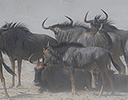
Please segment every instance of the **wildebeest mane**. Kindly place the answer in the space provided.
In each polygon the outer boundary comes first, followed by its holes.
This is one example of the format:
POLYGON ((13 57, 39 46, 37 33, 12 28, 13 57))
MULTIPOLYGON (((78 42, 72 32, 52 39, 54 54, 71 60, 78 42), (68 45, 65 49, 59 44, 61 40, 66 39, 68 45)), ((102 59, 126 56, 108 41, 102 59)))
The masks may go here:
POLYGON ((12 22, 10 23, 5 22, 7 23, 0 28, 4 30, 15 29, 21 29, 25 31, 29 32, 29 29, 22 23, 13 22, 15 23, 12 22))
POLYGON ((59 48, 68 46, 69 47, 84 47, 83 44, 75 42, 67 43, 68 42, 64 42, 60 43, 58 45, 54 46, 51 47, 54 48, 59 48))
POLYGON ((110 20, 107 19, 107 20, 103 22, 103 20, 105 19, 101 18, 101 15, 97 15, 95 18, 100 20, 100 21, 104 23, 104 29, 108 31, 108 32, 112 32, 116 30, 118 30, 118 27, 117 29, 114 25, 113 27, 114 22, 110 20))
POLYGON ((71 24, 68 22, 64 22, 62 23, 53 25, 52 27, 58 27, 63 30, 64 29, 66 28, 67 30, 69 28, 80 27, 87 29, 89 29, 89 27, 85 25, 85 24, 80 22, 76 22, 72 24, 71 24))
POLYGON ((80 27, 84 28, 88 30, 90 30, 90 28, 86 25, 83 23, 79 22, 75 22, 72 26, 73 27, 80 27))
POLYGON ((68 22, 63 22, 63 23, 52 25, 52 27, 59 27, 60 29, 64 29, 68 27, 70 28, 72 25, 68 22))
POLYGON ((113 30, 118 30, 118 28, 112 25, 114 24, 113 21, 109 20, 108 19, 105 23, 105 25, 110 27, 112 31, 113 30))

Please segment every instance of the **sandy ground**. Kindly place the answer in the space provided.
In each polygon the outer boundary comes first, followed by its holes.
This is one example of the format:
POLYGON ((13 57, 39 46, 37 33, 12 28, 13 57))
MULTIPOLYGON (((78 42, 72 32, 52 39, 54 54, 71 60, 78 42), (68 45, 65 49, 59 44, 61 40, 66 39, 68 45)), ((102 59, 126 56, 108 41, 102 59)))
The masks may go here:
MULTIPOLYGON (((21 78, 22 86, 17 88, 18 87, 9 88, 9 87, 11 84, 11 75, 9 75, 4 69, 4 74, 6 81, 7 89, 8 93, 10 96, 10 98, 8 99, 6 99, 4 95, 4 91, 2 85, 0 85, 0 100, 124 100, 128 100, 128 93, 120 92, 115 92, 115 94, 113 95, 110 94, 110 92, 104 92, 102 96, 100 97, 98 96, 98 92, 96 91, 91 91, 87 90, 83 91, 78 91, 77 95, 74 96, 70 93, 72 92, 65 92, 53 93, 49 92, 39 93, 38 91, 39 87, 35 86, 34 85, 34 81, 33 83, 34 77, 34 66, 36 65, 33 65, 28 62, 24 61, 23 64, 22 70, 22 74, 21 78)), ((4 58, 7 63, 9 64, 8 61, 9 63, 7 56, 4 57, 4 58)), ((16 77, 15 76, 16 80, 15 81, 17 85, 17 75, 16 77)), ((17 74, 17 71, 16 72, 17 74)))

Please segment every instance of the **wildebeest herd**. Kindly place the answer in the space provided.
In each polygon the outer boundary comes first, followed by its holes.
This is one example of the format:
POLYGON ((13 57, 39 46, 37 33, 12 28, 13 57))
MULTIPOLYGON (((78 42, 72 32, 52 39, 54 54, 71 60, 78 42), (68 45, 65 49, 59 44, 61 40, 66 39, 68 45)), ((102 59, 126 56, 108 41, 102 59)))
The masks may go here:
POLYGON ((59 24, 52 25, 47 27, 44 25, 48 18, 45 19, 42 24, 42 28, 47 30, 51 30, 55 35, 55 39, 47 35, 43 34, 37 34, 33 33, 26 27, 20 23, 7 23, 0 28, 0 77, 2 81, 5 91, 5 97, 9 97, 6 89, 5 80, 3 76, 2 64, 6 70, 12 75, 12 83, 11 87, 15 86, 15 62, 17 59, 18 71, 18 82, 17 87, 21 86, 21 70, 22 60, 26 60, 32 63, 36 62, 35 73, 35 85, 40 85, 41 87, 40 91, 59 91, 57 92, 68 90, 72 90, 72 94, 76 94, 76 90, 81 89, 85 89, 85 87, 89 89, 96 88, 100 89, 99 96, 103 93, 103 90, 106 85, 110 84, 112 95, 115 87, 120 87, 120 84, 117 85, 117 79, 125 79, 121 81, 125 83, 126 87, 127 85, 127 78, 125 66, 123 62, 120 57, 123 55, 127 66, 128 66, 128 31, 118 29, 117 27, 113 26, 111 21, 108 20, 108 14, 103 10, 101 11, 105 14, 105 18, 101 18, 101 15, 97 15, 91 20, 87 20, 88 11, 85 16, 84 23, 74 23, 73 19, 67 16, 64 16, 71 22, 66 22, 59 24), (8 55, 10 60, 12 69, 9 68, 4 62, 2 57, 2 53, 8 55), (111 70, 111 62, 115 68, 119 74, 114 74, 111 70), (87 27, 86 23, 89 23, 90 27, 87 27), (40 63, 40 58, 42 60, 40 63))

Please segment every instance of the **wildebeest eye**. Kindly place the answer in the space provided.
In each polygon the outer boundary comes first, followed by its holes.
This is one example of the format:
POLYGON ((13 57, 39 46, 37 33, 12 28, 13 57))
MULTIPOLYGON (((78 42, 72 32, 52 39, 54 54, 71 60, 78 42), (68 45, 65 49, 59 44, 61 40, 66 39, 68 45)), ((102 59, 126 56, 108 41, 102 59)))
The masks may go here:
POLYGON ((47 47, 46 51, 50 51, 50 48, 47 47))
POLYGON ((43 52, 50 51, 50 48, 49 47, 45 47, 43 50, 43 52))

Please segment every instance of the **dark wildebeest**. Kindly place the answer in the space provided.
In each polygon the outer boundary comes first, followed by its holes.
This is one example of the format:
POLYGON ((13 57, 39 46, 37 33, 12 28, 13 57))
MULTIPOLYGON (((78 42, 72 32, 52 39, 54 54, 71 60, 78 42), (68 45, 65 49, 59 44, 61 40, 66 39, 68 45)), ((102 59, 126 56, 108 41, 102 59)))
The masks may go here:
MULTIPOLYGON (((19 23, 7 23, 2 27, 0 29, 0 48, 3 53, 7 54, 11 62, 12 69, 15 73, 15 62, 17 59, 18 67, 18 85, 16 86, 20 86, 21 84, 20 75, 21 77, 21 68, 22 60, 25 60, 36 61, 42 57, 42 50, 44 46, 45 48, 46 42, 51 41, 52 44, 57 43, 57 41, 51 37, 50 39, 50 37, 45 35, 42 35, 38 34, 40 35, 33 34, 30 32, 28 28, 27 28, 23 25, 19 23)), ((14 75, 12 79, 12 85, 10 86, 14 86, 15 85, 14 81, 14 75)))
MULTIPOLYGON (((115 91, 124 92, 128 92, 128 75, 125 75, 115 74, 113 70, 109 70, 109 71, 111 74, 112 80, 113 78, 113 82, 115 89, 115 91)), ((99 74, 96 74, 95 76, 96 80, 95 78, 97 85, 97 89, 101 89, 98 87, 100 87, 101 83, 101 78, 99 74)), ((105 90, 108 90, 106 91, 110 90, 110 86, 108 82, 108 79, 105 86, 105 90)))
MULTIPOLYGON (((37 85, 41 86, 40 90, 42 91, 43 89, 43 91, 47 89, 50 91, 50 90, 59 91, 67 90, 71 90, 71 82, 69 77, 69 73, 68 70, 67 70, 61 65, 53 65, 51 66, 43 65, 42 62, 38 62, 34 69, 35 69, 35 77, 34 81, 35 85, 37 85)), ((90 85, 91 81, 91 77, 90 73, 85 71, 86 70, 77 69, 75 70, 75 74, 74 78, 75 82, 76 90, 84 90, 86 86, 89 90, 91 87, 90 85)))
POLYGON ((3 60, 2 53, 0 51, 0 78, 4 88, 5 93, 5 97, 8 98, 9 96, 6 89, 5 79, 3 75, 3 71, 2 66, 3 65, 6 70, 12 75, 15 75, 15 73, 5 64, 3 60))
POLYGON ((82 44, 76 43, 62 43, 58 45, 53 47, 48 47, 44 48, 43 53, 44 64, 45 63, 49 63, 54 64, 58 63, 59 64, 64 64, 62 65, 66 66, 70 73, 71 78, 72 89, 72 93, 75 94, 75 86, 73 74, 72 74, 74 69, 77 68, 89 70, 95 69, 95 65, 99 70, 100 74, 102 78, 102 85, 99 93, 99 97, 102 94, 105 83, 105 81, 104 76, 106 75, 109 80, 111 86, 112 92, 113 94, 114 92, 113 82, 111 77, 108 71, 108 69, 107 65, 110 58, 112 62, 116 69, 120 70, 120 68, 113 60, 110 54, 106 49, 98 47, 87 47, 85 48, 82 44))
POLYGON ((40 91, 41 89, 41 92, 48 90, 49 91, 53 91, 57 92, 66 90, 68 87, 68 90, 70 86, 69 81, 69 79, 67 75, 65 74, 64 73, 62 66, 53 65, 51 66, 43 65, 42 63, 38 63, 34 69, 35 69, 35 80, 34 78, 35 85, 37 85, 41 86, 40 91))
MULTIPOLYGON (((33 34, 41 44, 42 45, 42 48, 46 47, 48 42, 50 42, 50 45, 53 46, 57 45, 58 43, 56 39, 52 38, 52 37, 45 34, 35 34, 34 32, 33 34)), ((33 54, 29 57, 29 61, 32 63, 33 61, 39 60, 37 59, 40 56, 41 57, 41 54, 40 55, 35 55, 35 54, 33 54), (34 58, 35 57, 35 58, 34 58), (34 60, 33 60, 34 59, 34 60)))

